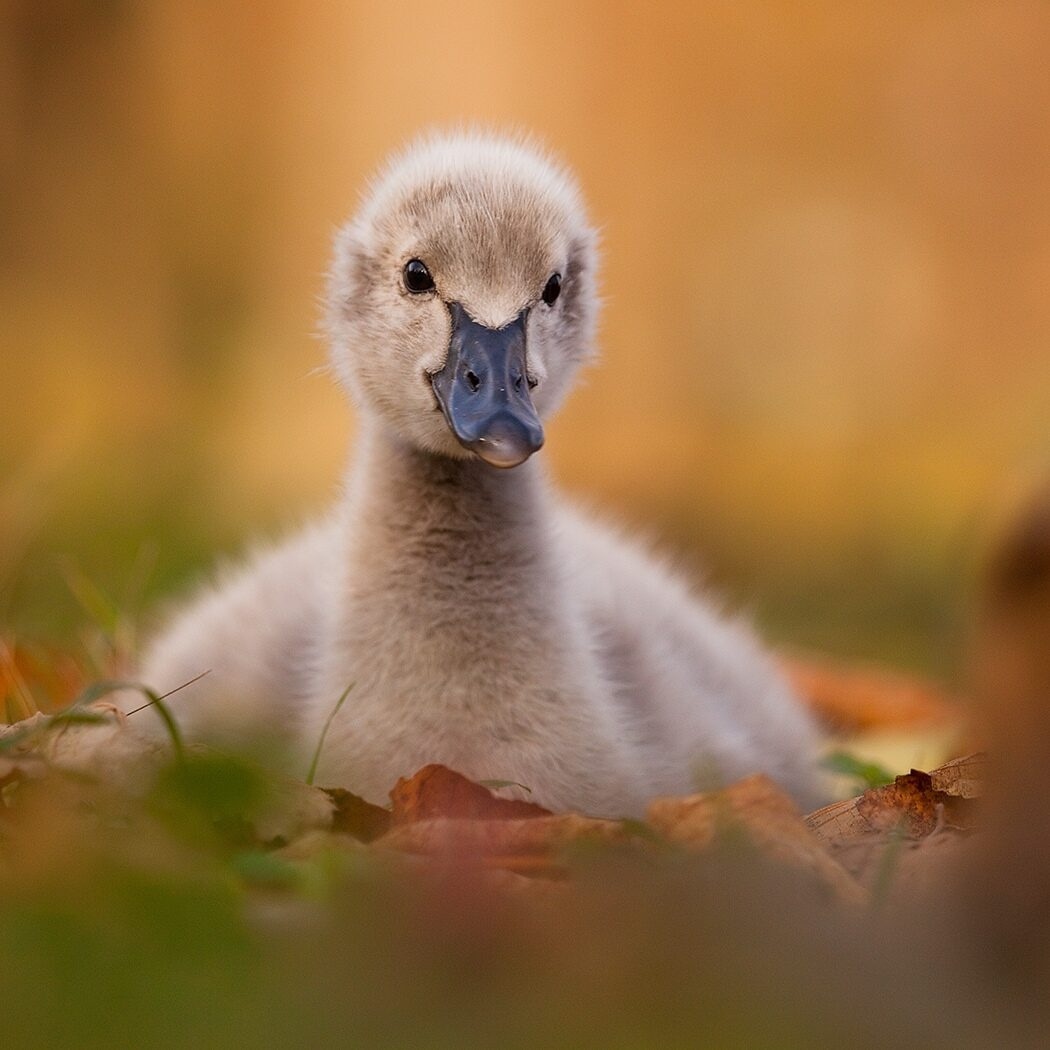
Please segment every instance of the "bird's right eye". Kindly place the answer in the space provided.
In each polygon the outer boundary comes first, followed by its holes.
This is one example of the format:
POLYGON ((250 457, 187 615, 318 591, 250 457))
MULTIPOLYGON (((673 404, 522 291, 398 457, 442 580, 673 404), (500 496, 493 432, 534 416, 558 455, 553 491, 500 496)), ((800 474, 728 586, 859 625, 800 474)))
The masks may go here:
POLYGON ((417 294, 433 290, 435 286, 433 279, 426 265, 420 259, 412 259, 404 265, 403 274, 404 285, 408 291, 417 294))

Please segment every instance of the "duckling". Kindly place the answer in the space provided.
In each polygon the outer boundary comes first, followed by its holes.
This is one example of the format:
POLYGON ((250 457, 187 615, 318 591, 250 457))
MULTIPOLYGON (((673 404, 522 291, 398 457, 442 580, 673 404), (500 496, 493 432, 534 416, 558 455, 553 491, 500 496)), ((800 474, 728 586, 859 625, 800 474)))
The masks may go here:
POLYGON ((477 780, 498 779, 525 785, 545 807, 609 816, 638 815, 654 795, 689 793, 701 777, 725 781, 765 771, 806 802, 814 797, 815 727, 747 626, 723 616, 642 548, 574 509, 554 492, 541 463, 545 424, 591 356, 596 308, 596 240, 572 177, 531 144, 479 132, 426 136, 392 160, 374 183, 357 216, 338 232, 327 288, 326 322, 335 374, 359 411, 361 430, 341 501, 321 522, 251 559, 189 605, 154 644, 143 665, 143 680, 163 692, 210 671, 169 701, 188 732, 232 742, 260 732, 294 737, 303 768, 323 737, 316 779, 381 803, 396 780, 431 762, 443 763, 477 780))

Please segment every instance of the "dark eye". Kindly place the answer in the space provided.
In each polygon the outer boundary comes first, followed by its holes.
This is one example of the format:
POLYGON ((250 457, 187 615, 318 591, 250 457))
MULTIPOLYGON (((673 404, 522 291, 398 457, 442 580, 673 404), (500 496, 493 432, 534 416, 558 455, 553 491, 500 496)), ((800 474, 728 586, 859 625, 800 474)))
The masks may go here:
POLYGON ((542 294, 542 299, 548 306, 552 306, 559 297, 561 289, 561 274, 555 273, 548 280, 542 294))
POLYGON ((433 290, 435 286, 433 279, 426 265, 420 259, 411 259, 403 268, 403 278, 406 289, 414 293, 421 293, 433 290))

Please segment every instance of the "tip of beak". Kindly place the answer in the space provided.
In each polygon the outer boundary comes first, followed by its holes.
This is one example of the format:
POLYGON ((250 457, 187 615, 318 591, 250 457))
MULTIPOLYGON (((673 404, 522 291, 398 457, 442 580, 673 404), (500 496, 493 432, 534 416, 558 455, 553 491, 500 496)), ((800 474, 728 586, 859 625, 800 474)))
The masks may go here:
POLYGON ((531 456, 530 452, 519 453, 508 450, 481 447, 473 449, 477 456, 490 466, 502 469, 509 469, 517 466, 526 461, 531 456))
POLYGON ((542 447, 544 439, 542 429, 536 426, 525 427, 518 419, 512 420, 498 420, 488 427, 485 433, 474 441, 469 446, 483 461, 497 468, 507 469, 520 465, 542 447))

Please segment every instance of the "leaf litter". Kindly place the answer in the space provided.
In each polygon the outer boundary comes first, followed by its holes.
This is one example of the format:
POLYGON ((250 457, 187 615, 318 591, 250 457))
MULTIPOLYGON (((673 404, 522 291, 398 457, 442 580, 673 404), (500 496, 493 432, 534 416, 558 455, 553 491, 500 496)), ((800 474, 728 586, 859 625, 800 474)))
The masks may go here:
MULTIPOLYGON (((477 908, 533 908, 569 931, 604 899, 649 915, 657 900, 630 903, 632 885, 673 895, 681 878, 716 878, 713 900, 743 900, 764 908, 769 885, 795 887, 824 920, 845 923, 937 895, 957 872, 974 837, 986 773, 984 756, 972 754, 927 770, 914 770, 813 813, 803 814, 773 780, 759 774, 715 790, 653 800, 643 819, 606 820, 579 813, 552 813, 526 798, 526 787, 501 780, 478 783, 442 765, 429 765, 391 786, 386 806, 338 786, 318 787, 195 743, 175 748, 171 739, 146 739, 106 701, 107 687, 80 690, 78 703, 63 714, 37 714, 0 730, 0 898, 33 879, 44 887, 70 855, 101 858, 102 870, 146 871, 192 886, 201 877, 203 856, 223 892, 236 890, 249 923, 264 935, 338 919, 332 910, 347 886, 390 894, 407 879, 434 908, 407 937, 457 916, 452 941, 470 936, 477 908)), ((758 911, 735 922, 778 924, 783 919, 758 911)), ((621 937, 629 938, 630 913, 620 911, 621 937)), ((664 917, 668 938, 679 920, 664 917)), ((685 902, 683 918, 701 905, 685 902)))
MULTIPOLYGON (((391 786, 389 807, 381 807, 341 787, 320 788, 252 767, 250 774, 266 804, 244 802, 244 813, 223 812, 221 820, 241 820, 255 845, 286 849, 300 861, 345 836, 376 852, 465 863, 536 877, 566 879, 579 849, 612 848, 651 853, 662 848, 702 855, 730 841, 744 842, 767 860, 814 880, 832 899, 856 905, 871 897, 882 859, 902 838, 910 849, 935 835, 953 837, 975 829, 977 799, 985 777, 983 755, 962 757, 929 772, 915 770, 805 816, 771 779, 757 774, 718 790, 652 800, 644 821, 601 819, 578 813, 555 814, 533 802, 496 793, 521 789, 507 782, 493 790, 441 765, 431 764, 391 786)), ((83 702, 61 715, 36 715, 0 730, 0 788, 53 773, 80 773, 118 782, 140 793, 172 753, 160 742, 143 738, 129 728, 123 715, 101 699, 115 684, 84 690, 83 702)), ((240 769, 236 760, 201 745, 184 746, 176 734, 176 767, 185 766, 181 791, 218 792, 240 769)), ((151 704, 164 705, 150 693, 151 704)))

